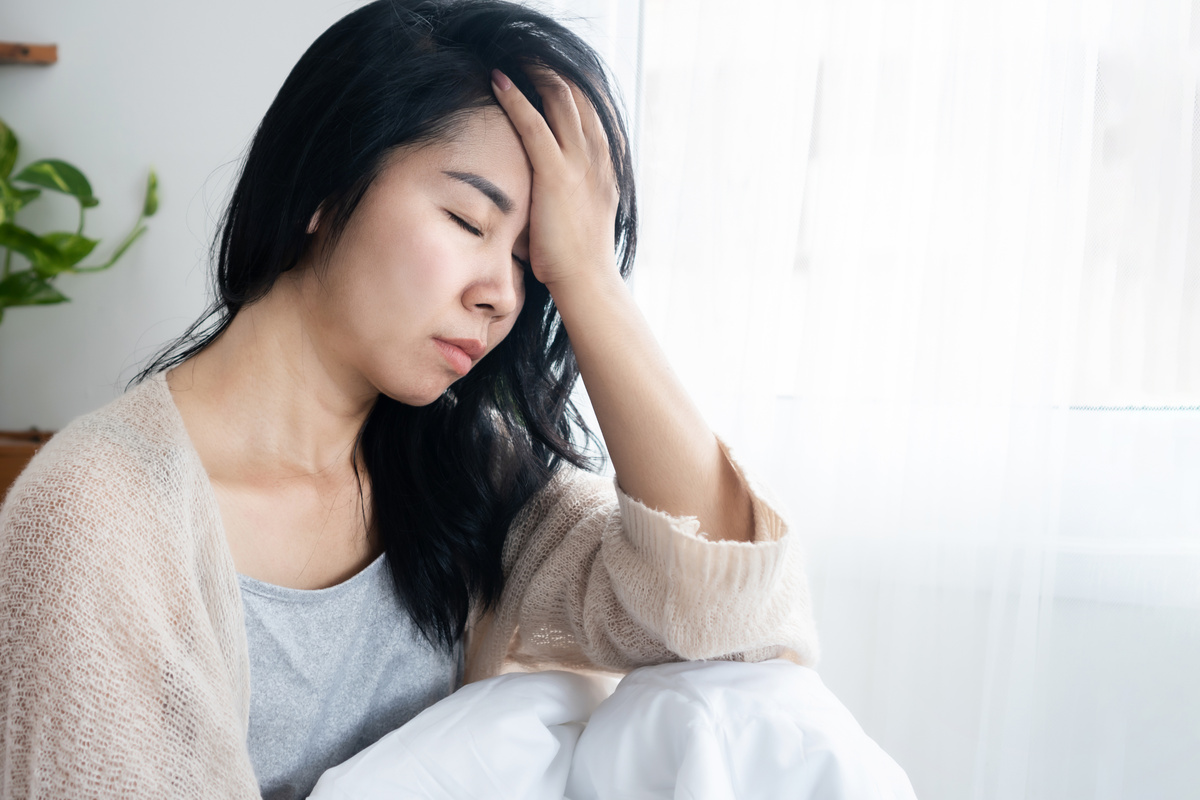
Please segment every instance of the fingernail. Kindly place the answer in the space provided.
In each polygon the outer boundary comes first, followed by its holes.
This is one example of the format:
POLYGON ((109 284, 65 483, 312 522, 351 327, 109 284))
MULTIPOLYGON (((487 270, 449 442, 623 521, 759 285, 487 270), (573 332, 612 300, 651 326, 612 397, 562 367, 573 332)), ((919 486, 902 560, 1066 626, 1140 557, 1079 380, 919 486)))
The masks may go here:
POLYGON ((506 91, 512 88, 512 83, 508 77, 498 69, 492 69, 491 76, 493 82, 499 90, 506 91))

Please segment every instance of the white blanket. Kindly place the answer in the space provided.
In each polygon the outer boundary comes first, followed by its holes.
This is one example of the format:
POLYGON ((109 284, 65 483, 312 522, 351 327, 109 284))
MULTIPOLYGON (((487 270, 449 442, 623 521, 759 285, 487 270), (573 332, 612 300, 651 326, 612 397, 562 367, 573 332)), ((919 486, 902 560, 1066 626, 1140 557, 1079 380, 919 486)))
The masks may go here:
POLYGON ((502 675, 464 687, 348 761, 324 773, 309 800, 394 800, 398 798, 553 800, 728 800, 732 798, 802 798, 806 800, 912 800, 914 794, 906 775, 864 732, 813 671, 782 660, 762 663, 690 662, 640 668, 623 678, 609 697, 605 681, 560 671, 502 675))

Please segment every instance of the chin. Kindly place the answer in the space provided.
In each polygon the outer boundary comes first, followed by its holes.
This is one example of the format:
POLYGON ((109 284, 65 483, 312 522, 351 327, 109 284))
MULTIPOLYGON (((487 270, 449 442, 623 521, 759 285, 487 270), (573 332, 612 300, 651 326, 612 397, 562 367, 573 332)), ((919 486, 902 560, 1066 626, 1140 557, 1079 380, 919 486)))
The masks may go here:
POLYGON ((398 382, 388 386, 380 386, 380 392, 394 400, 409 406, 418 407, 428 406, 440 398, 452 383, 432 380, 423 385, 403 385, 398 382))

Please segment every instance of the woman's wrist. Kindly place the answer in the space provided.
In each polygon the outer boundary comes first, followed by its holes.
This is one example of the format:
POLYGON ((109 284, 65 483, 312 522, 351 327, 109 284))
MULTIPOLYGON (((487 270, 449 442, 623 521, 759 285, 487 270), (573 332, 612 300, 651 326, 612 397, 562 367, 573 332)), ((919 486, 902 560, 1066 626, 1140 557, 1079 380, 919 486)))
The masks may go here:
POLYGON ((595 264, 545 284, 565 322, 567 317, 586 312, 598 303, 604 304, 614 300, 628 301, 632 299, 629 290, 616 265, 615 258, 609 258, 606 263, 595 264))

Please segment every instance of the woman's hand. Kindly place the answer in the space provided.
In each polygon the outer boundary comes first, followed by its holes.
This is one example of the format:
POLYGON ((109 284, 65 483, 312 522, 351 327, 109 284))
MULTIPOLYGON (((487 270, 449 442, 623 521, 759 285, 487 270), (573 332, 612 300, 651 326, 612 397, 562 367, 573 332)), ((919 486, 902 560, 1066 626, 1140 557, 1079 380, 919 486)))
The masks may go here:
POLYGON ((495 94, 518 132, 533 169, 530 221, 530 259, 535 276, 549 288, 573 349, 620 486, 629 495, 669 515, 698 517, 703 532, 713 539, 752 540, 755 525, 748 489, 673 372, 616 268, 615 221, 619 199, 607 138, 595 110, 580 90, 546 68, 527 70, 544 103, 545 119, 503 73, 492 72, 495 94))
POLYGON ((534 276, 555 294, 556 290, 584 282, 617 278, 614 234, 619 198, 607 138, 595 109, 578 88, 547 68, 531 67, 526 71, 540 94, 546 113, 545 119, 501 71, 492 71, 493 90, 520 136, 533 169, 530 221, 530 260, 534 276))

